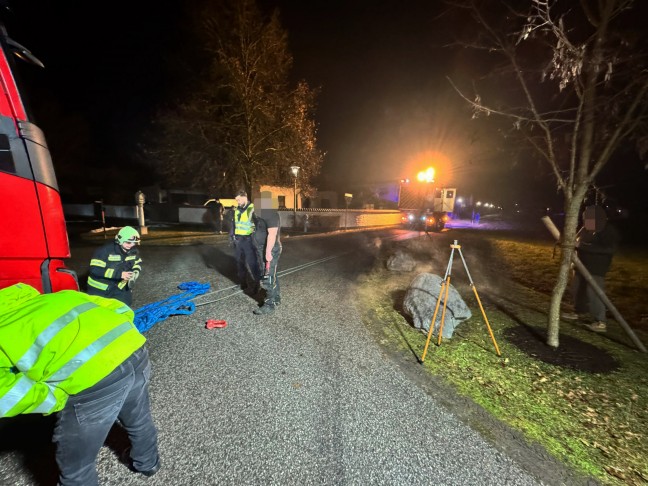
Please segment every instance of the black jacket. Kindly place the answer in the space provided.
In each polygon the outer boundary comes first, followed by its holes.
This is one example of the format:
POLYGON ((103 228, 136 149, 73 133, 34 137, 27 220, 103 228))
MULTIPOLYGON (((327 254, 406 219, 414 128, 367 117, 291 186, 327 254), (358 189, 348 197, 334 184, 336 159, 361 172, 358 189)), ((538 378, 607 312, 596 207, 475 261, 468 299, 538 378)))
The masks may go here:
POLYGON ((136 246, 133 246, 128 252, 124 252, 121 246, 116 242, 111 242, 97 249, 92 258, 90 264, 88 280, 88 294, 101 296, 111 298, 115 298, 130 306, 132 302, 132 293, 127 282, 121 280, 121 273, 130 271, 137 272, 141 271, 141 260, 136 246))
POLYGON ((592 275, 603 276, 609 271, 613 256, 617 248, 619 237, 617 230, 611 225, 608 222, 601 231, 582 231, 578 240, 577 254, 582 263, 592 275))

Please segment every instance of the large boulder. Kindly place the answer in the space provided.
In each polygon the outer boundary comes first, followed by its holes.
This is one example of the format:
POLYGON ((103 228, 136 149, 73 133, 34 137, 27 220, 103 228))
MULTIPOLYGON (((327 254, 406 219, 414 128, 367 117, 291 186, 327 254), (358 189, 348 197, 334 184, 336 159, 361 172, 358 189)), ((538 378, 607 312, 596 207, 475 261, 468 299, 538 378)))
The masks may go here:
MULTIPOLYGON (((418 329, 422 329, 428 332, 441 289, 443 278, 437 275, 429 273, 422 273, 415 277, 406 292, 403 305, 404 312, 413 319, 414 326, 418 329)), ((471 317, 471 311, 454 287, 450 285, 442 335, 445 340, 451 338, 456 327, 460 322, 471 317)), ((438 336, 444 302, 442 297, 438 310, 433 334, 438 336)))
POLYGON ((416 268, 417 264, 416 260, 409 254, 399 249, 395 253, 388 258, 386 265, 387 269, 392 271, 411 272, 416 268))

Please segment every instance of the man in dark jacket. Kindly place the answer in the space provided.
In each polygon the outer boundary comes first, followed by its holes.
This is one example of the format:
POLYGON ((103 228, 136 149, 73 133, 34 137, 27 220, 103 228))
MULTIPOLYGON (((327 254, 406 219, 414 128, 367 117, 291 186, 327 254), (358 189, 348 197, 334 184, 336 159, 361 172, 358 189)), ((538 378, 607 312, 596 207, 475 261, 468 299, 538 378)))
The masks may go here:
MULTIPOLYGON (((605 292, 605 276, 610 268, 613 256, 617 248, 619 237, 617 230, 609 223, 604 209, 600 206, 588 206, 585 210, 583 216, 583 226, 579 232, 576 251, 578 257, 602 291, 605 292)), ((588 315, 594 322, 587 325, 588 328, 596 332, 606 332, 606 307, 582 275, 576 270, 572 283, 572 292, 574 300, 575 314, 565 314, 564 318, 575 319, 582 315, 588 315)))
POLYGON ((263 305, 253 312, 257 315, 272 313, 281 302, 279 282, 277 276, 277 268, 282 250, 280 239, 280 232, 281 224, 279 215, 269 190, 261 193, 254 220, 256 229, 254 234, 256 247, 258 251, 258 259, 263 277, 261 281, 266 293, 263 305))
POLYGON ((208 209, 209 218, 209 222, 212 226, 215 233, 219 234, 223 234, 223 228, 224 208, 222 204, 219 199, 210 199, 204 204, 208 209))
POLYGON ((97 295, 108 298, 114 298, 130 306, 132 305, 132 288, 140 273, 142 262, 137 249, 140 239, 139 233, 133 227, 127 226, 119 231, 114 241, 106 244, 95 251, 90 263, 87 291, 91 295, 97 295))

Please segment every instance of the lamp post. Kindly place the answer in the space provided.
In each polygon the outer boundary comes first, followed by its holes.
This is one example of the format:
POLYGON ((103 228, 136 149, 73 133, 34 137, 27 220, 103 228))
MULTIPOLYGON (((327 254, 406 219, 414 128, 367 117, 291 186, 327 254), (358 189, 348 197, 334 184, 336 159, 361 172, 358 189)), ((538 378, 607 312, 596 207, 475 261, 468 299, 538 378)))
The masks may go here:
POLYGON ((290 168, 291 172, 294 177, 294 199, 293 212, 294 214, 293 227, 296 228, 297 222, 296 224, 297 204, 297 199, 296 195, 297 189, 297 181, 298 175, 300 168, 299 166, 291 166, 290 168))

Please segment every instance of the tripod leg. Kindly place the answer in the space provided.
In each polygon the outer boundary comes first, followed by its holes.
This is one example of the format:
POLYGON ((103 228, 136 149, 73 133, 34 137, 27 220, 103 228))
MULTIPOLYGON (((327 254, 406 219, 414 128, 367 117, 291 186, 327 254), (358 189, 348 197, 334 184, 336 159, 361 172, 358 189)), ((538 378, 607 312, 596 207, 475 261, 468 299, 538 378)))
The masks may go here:
POLYGON ((446 305, 452 267, 455 246, 451 246, 452 249, 450 255, 448 263, 435 308, 431 323, 429 329, 424 351, 421 358, 421 362, 423 362, 425 358, 431 337, 433 333, 434 327, 440 304, 440 303, 445 291, 446 298, 444 302, 444 307, 442 313, 442 318, 439 331, 439 344, 440 342, 440 338, 443 326, 443 322, 445 314, 446 305))
POLYGON ((493 333, 488 320, 475 286, 471 283, 472 287, 478 303, 486 324, 489 333, 497 354, 499 357, 501 354, 493 333))
POLYGON ((483 316, 489 333, 497 354, 499 357, 501 354, 490 325, 484 309, 480 299, 478 293, 468 269, 466 262, 460 248, 459 253, 461 258, 467 275, 469 279, 471 288, 472 288, 483 316))
POLYGON ((421 358, 421 362, 423 362, 427 353, 428 348, 433 332, 437 314, 438 312, 445 285, 446 285, 445 279, 442 283, 441 288, 438 299, 436 304, 435 309, 429 329, 427 338, 423 353, 421 358))
POLYGON ((444 327, 445 317, 447 306, 448 296, 450 284, 450 276, 448 276, 447 283, 445 290, 445 292, 443 308, 440 325, 438 335, 438 340, 437 345, 440 345, 441 343, 443 327, 444 327))

